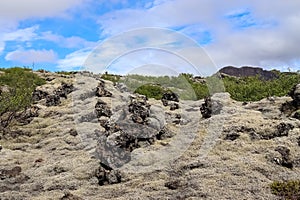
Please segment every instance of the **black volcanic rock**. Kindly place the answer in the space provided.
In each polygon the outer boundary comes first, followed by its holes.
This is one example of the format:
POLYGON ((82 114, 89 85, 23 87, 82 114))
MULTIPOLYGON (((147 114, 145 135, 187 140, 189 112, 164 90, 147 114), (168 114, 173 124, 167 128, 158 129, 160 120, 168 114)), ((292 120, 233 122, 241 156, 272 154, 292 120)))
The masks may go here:
POLYGON ((278 75, 275 73, 271 71, 263 70, 262 68, 254 67, 250 67, 246 66, 239 68, 234 67, 230 66, 226 66, 218 71, 222 74, 230 75, 228 76, 240 77, 259 76, 261 79, 266 80, 270 80, 278 78, 278 75))

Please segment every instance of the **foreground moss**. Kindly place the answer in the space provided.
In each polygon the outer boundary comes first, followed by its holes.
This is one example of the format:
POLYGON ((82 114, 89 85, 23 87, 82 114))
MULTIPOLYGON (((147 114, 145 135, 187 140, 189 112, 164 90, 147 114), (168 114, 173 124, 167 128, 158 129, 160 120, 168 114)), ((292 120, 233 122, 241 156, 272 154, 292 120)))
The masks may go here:
POLYGON ((270 186, 272 193, 283 198, 293 200, 300 199, 300 180, 291 180, 287 181, 274 181, 270 186))

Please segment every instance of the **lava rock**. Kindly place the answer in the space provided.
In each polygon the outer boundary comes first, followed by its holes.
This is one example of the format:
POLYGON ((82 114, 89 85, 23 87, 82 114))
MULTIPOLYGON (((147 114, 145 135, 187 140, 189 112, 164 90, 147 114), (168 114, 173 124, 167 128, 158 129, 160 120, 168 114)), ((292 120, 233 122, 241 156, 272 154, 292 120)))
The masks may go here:
POLYGON ((145 124, 150 114, 150 104, 148 104, 147 99, 146 97, 142 95, 137 95, 139 96, 131 96, 131 102, 128 107, 129 108, 128 111, 133 114, 132 115, 131 117, 134 122, 140 124, 145 124))
POLYGON ((282 158, 281 161, 280 159, 278 164, 282 165, 283 167, 292 168, 293 168, 293 163, 290 158, 290 149, 286 147, 282 146, 279 146, 275 148, 275 151, 279 152, 281 154, 282 158))
POLYGON ((49 95, 47 92, 37 89, 35 89, 32 95, 32 98, 33 102, 37 102, 45 98, 49 95))
POLYGON ((294 113, 293 118, 299 119, 300 121, 300 110, 298 110, 294 113))
POLYGON ((102 97, 111 97, 112 95, 112 93, 106 90, 105 87, 105 82, 101 80, 96 88, 95 94, 97 95, 95 96, 102 97))
POLYGON ((46 106, 50 107, 51 106, 56 106, 60 104, 61 103, 60 98, 60 96, 55 94, 51 95, 46 96, 46 106))
POLYGON ((69 132, 70 135, 75 137, 76 135, 77 137, 78 133, 75 129, 71 129, 69 132))
POLYGON ((75 86, 74 88, 73 84, 68 84, 63 82, 60 87, 56 89, 54 93, 59 96, 65 98, 67 98, 67 95, 74 91, 75 90, 75 86))
POLYGON ((114 170, 110 167, 103 163, 100 163, 100 165, 98 169, 96 171, 95 176, 97 177, 98 181, 98 183, 100 186, 110 184, 116 184, 121 182, 122 181, 122 177, 120 171, 116 170, 114 170))
POLYGON ((202 116, 202 117, 206 119, 211 117, 213 115, 220 114, 220 110, 221 111, 223 106, 222 105, 220 102, 212 100, 210 97, 206 97, 208 98, 205 98, 205 102, 201 105, 200 109, 202 116))
POLYGON ((4 169, 0 170, 0 179, 2 180, 8 178, 16 177, 16 176, 20 175, 20 174, 22 170, 23 169, 19 166, 17 166, 11 169, 4 169))
POLYGON ((179 102, 179 96, 175 93, 171 91, 167 91, 169 92, 165 92, 162 97, 162 102, 164 100, 168 101, 172 101, 179 102))
POLYGON ((169 104, 170 108, 170 110, 174 110, 179 109, 179 104, 177 103, 173 103, 173 102, 169 104))
POLYGON ((300 84, 298 84, 294 86, 292 90, 291 90, 289 94, 292 98, 293 99, 293 103, 295 106, 296 107, 300 107, 300 84))
POLYGON ((77 196, 72 194, 73 193, 67 192, 65 192, 63 197, 60 198, 60 200, 83 200, 83 199, 77 196))
POLYGON ((241 135, 235 132, 231 133, 230 133, 226 135, 224 139, 226 140, 230 140, 233 141, 239 138, 240 136, 241 135))
POLYGON ((95 112, 98 118, 102 117, 100 116, 111 117, 112 115, 112 113, 110 109, 107 105, 106 103, 99 99, 98 100, 95 106, 95 112))

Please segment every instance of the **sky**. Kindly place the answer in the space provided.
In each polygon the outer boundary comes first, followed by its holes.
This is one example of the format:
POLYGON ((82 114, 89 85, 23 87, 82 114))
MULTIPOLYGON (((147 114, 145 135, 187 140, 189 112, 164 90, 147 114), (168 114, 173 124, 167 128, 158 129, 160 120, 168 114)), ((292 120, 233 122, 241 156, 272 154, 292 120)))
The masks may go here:
POLYGON ((300 1, 292 0, 253 0, 249 1, 241 0, 222 1, 218 0, 143 0, 139 1, 129 0, 27 0, 26 2, 19 0, 2 0, 0 4, 0 67, 26 66, 35 69, 44 69, 52 71, 66 71, 84 69, 91 69, 100 72, 106 68, 113 69, 117 72, 125 73, 137 69, 139 72, 144 65, 145 71, 152 69, 157 72, 164 68, 171 73, 172 70, 193 72, 192 68, 201 68, 205 74, 205 67, 219 69, 225 66, 257 66, 268 70, 273 69, 284 71, 300 71, 300 1))

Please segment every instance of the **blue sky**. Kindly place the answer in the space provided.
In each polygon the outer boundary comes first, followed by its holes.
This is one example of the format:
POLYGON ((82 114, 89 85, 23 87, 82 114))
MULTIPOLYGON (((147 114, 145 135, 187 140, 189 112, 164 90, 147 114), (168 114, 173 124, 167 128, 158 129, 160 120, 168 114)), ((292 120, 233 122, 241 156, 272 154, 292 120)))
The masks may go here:
MULTIPOLYGON (((75 70, 81 68, 95 49, 99 49, 107 41, 114 42, 112 38, 132 30, 148 27, 167 29, 183 35, 199 45, 218 69, 226 65, 238 66, 260 66, 267 69, 291 70, 295 71, 300 70, 300 2, 293 0, 275 0, 271 2, 266 0, 241 1, 237 0, 226 1, 214 0, 144 0, 140 1, 126 0, 54 0, 50 1, 38 0, 27 0, 25 6, 22 0, 0 1, 0 67, 25 66, 54 71, 63 70, 75 70)), ((132 60, 139 60, 133 56, 147 57, 150 52, 144 51, 144 53, 134 54, 125 59, 123 57, 117 63, 124 65, 142 65, 132 60)), ((143 43, 145 48, 162 41, 156 35, 146 40, 142 36, 136 38, 135 43, 143 43)), ((168 65, 168 62, 162 61, 164 56, 148 57, 152 60, 143 60, 142 64, 152 65, 154 60, 159 65, 168 65)), ((189 58, 197 58, 204 61, 198 51, 190 51, 189 58)), ((104 54, 112 61, 117 58, 104 54)), ((118 44, 122 48, 122 40, 118 44)), ((201 65, 207 65, 206 60, 201 65)), ((128 38, 125 33, 124 41, 128 38)), ((179 44, 179 41, 171 41, 179 44)), ((115 49, 120 47, 113 45, 115 49)))

